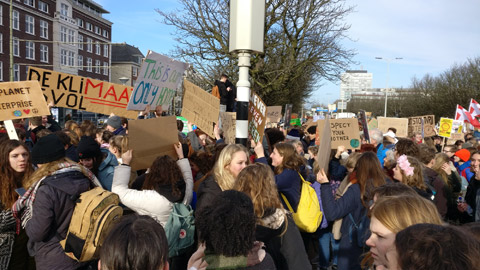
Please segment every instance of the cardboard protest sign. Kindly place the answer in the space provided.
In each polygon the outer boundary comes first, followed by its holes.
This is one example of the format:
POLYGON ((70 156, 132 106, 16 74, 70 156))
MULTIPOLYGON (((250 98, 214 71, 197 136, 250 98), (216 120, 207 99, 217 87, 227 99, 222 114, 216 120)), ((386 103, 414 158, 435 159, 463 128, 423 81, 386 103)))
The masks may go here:
POLYGON ((292 113, 293 105, 291 104, 287 104, 285 105, 284 122, 284 127, 287 128, 290 126, 290 121, 292 117, 292 113))
POLYGON ((319 148, 317 156, 317 164, 318 168, 313 172, 316 173, 323 168, 325 172, 328 175, 328 170, 330 158, 331 148, 331 119, 327 118, 324 120, 320 120, 317 122, 318 126, 317 125, 318 142, 319 148))
POLYGON ((19 81, 17 82, 8 82, 0 83, 0 120, 7 120, 23 118, 28 118, 36 116, 51 115, 42 93, 42 90, 38 81, 19 81))
POLYGON ((363 131, 364 137, 367 142, 370 142, 368 127, 366 116, 366 112, 364 110, 360 110, 358 114, 358 121, 360 130, 363 131))
POLYGON ((397 130, 396 135, 396 137, 402 137, 404 138, 408 137, 408 118, 378 117, 378 129, 380 129, 383 133, 387 133, 388 129, 393 127, 397 130))
POLYGON ((368 123, 368 128, 369 130, 373 129, 377 129, 378 127, 378 120, 374 118, 373 118, 369 120, 368 123))
POLYGON ((188 64, 174 60, 170 58, 154 52, 150 51, 149 52, 139 71, 137 80, 135 84, 131 99, 127 107, 128 110, 144 110, 148 103, 152 107, 161 105, 164 111, 168 109, 182 80, 184 72, 188 68, 188 64))
POLYGON ((228 144, 235 144, 236 134, 236 113, 234 112, 220 112, 220 117, 222 125, 221 129, 223 130, 223 134, 225 142, 228 144))
POLYGON ((255 92, 251 91, 250 95, 248 113, 248 133, 256 143, 262 140, 265 128, 266 120, 266 110, 267 106, 255 92))
POLYGON ((133 157, 131 165, 133 171, 149 168, 154 160, 159 156, 168 155, 175 159, 177 158, 175 150, 173 145, 178 142, 178 134, 175 115, 157 118, 134 120, 128 120, 129 132, 129 149, 133 149, 133 157))
POLYGON ((436 135, 435 130, 435 116, 433 115, 428 115, 424 116, 420 116, 410 117, 408 119, 408 134, 411 138, 415 132, 422 133, 423 131, 424 137, 428 137, 436 135), (422 128, 423 125, 423 130, 422 128))
POLYGON ((53 101, 55 106, 104 114, 108 115, 112 113, 119 116, 133 119, 137 118, 138 113, 133 111, 127 111, 126 107, 133 89, 128 86, 110 83, 84 77, 33 67, 29 67, 28 76, 29 80, 37 80, 40 84, 42 91, 48 102, 53 101))
MULTIPOLYGON (((336 149, 342 145, 349 149, 360 149, 360 139, 358 125, 358 120, 354 118, 345 118, 341 119, 329 119, 331 134, 330 133, 331 143, 331 149, 336 149)), ((325 124, 324 124, 326 120, 317 120, 317 130, 318 134, 322 134, 325 124)))
POLYGON ((441 118, 439 128, 438 135, 443 137, 450 138, 452 132, 453 124, 453 119, 443 118, 441 118))
POLYGON ((451 135, 450 137, 447 141, 447 145, 454 144, 456 144, 454 143, 458 140, 465 142, 464 135, 463 133, 451 133, 451 135))
POLYGON ((280 121, 282 116, 282 106, 268 106, 267 109, 267 122, 269 122, 276 123, 280 121))
POLYGON ((214 124, 218 122, 219 118, 219 111, 220 103, 219 99, 189 81, 185 79, 183 85, 184 89, 183 106, 181 116, 186 118, 192 123, 196 125, 210 137, 215 138, 214 133, 214 124))

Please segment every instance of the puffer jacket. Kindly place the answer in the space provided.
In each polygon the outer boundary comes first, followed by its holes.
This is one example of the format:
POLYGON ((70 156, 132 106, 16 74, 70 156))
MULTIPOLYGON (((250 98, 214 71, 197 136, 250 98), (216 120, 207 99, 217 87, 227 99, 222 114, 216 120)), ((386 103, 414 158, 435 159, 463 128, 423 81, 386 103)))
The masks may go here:
POLYGON ((109 191, 113 190, 112 189, 112 183, 114 174, 114 170, 115 168, 118 164, 118 162, 115 156, 107 149, 101 148, 101 151, 105 156, 106 154, 105 158, 100 165, 98 170, 98 174, 97 177, 100 182, 101 183, 103 188, 109 191))
POLYGON ((32 218, 26 225, 25 229, 29 239, 29 246, 33 245, 33 253, 34 253, 37 270, 66 269, 77 269, 83 265, 65 255, 59 241, 65 238, 68 230, 75 205, 74 198, 81 193, 90 189, 90 180, 79 171, 69 171, 62 173, 51 175, 44 179, 37 191, 35 200, 33 204, 32 218))

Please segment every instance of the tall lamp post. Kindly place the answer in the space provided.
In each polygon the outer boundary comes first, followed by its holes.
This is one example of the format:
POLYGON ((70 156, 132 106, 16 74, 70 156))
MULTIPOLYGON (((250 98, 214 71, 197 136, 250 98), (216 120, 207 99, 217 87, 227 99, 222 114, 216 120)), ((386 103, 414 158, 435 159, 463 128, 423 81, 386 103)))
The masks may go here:
POLYGON ((380 60, 385 60, 387 63, 387 76, 386 80, 385 97, 385 102, 384 117, 387 117, 387 104, 388 94, 389 88, 388 90, 389 74, 389 70, 390 62, 396 60, 400 60, 404 58, 400 57, 391 58, 379 57, 375 57, 375 59, 380 60))

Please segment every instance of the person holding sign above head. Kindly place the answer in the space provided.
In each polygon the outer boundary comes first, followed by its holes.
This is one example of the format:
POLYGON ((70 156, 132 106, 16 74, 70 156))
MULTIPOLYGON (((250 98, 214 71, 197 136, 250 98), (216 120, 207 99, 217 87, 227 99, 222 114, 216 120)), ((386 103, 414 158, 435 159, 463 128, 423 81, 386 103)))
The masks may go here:
POLYGON ((102 185, 103 188, 111 192, 114 172, 114 168, 119 164, 115 156, 107 149, 103 148, 101 149, 99 144, 95 140, 93 137, 87 136, 82 136, 78 145, 77 150, 80 162, 78 162, 90 170, 95 174, 102 185))

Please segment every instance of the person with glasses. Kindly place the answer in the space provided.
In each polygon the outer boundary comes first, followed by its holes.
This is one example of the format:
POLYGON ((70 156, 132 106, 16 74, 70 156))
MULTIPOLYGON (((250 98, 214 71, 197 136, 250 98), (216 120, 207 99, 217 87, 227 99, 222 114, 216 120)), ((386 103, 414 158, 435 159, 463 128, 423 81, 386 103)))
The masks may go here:
POLYGON ((446 145, 443 150, 443 154, 444 152, 449 158, 453 163, 453 157, 457 150, 457 149, 456 145, 446 145))

